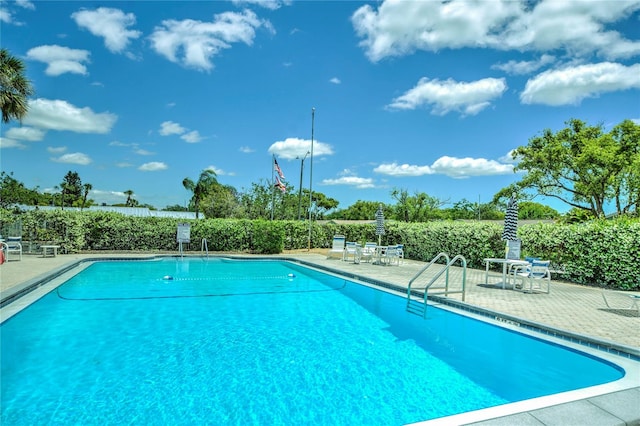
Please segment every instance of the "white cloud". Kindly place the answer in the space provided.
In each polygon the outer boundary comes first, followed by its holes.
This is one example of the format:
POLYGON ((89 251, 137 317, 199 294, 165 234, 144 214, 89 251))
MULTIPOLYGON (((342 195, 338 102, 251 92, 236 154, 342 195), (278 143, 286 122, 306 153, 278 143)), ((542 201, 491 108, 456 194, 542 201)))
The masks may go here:
POLYGON ((43 129, 63 131, 70 131, 80 133, 97 133, 101 134, 108 133, 117 120, 117 115, 109 113, 95 113, 89 107, 79 108, 65 101, 61 100, 36 99, 29 101, 29 110, 22 123, 43 129))
POLYGON ((16 0, 15 4, 23 8, 31 10, 35 10, 35 6, 31 1, 27 0, 16 0))
POLYGON ((24 126, 22 127, 15 127, 11 128, 4 133, 6 137, 20 140, 31 141, 40 141, 45 137, 46 132, 40 129, 29 127, 24 126))
POLYGON ((341 84, 341 80, 339 78, 335 77, 334 77, 329 80, 329 81, 334 84, 341 84))
POLYGON ((243 146, 238 150, 243 153, 251 153, 255 152, 255 150, 247 146, 243 146))
POLYGON ((604 62, 603 63, 591 64, 546 71, 527 81, 524 91, 520 95, 521 102, 525 104, 542 104, 554 106, 573 104, 579 104, 584 98, 596 97, 603 93, 640 88, 640 63, 629 66, 616 63, 604 62))
POLYGON ((0 8, 0 22, 3 22, 7 24, 12 24, 13 19, 11 13, 7 10, 3 8, 0 8))
POLYGON ((89 62, 90 52, 86 50, 72 49, 57 45, 44 45, 30 49, 27 53, 27 58, 33 60, 39 61, 47 64, 46 74, 52 76, 58 76, 65 73, 72 73, 86 75, 87 69, 83 62, 89 62))
POLYGON ((282 6, 291 4, 291 0, 232 0, 232 3, 237 6, 251 5, 255 5, 260 6, 267 9, 274 10, 278 9, 282 6))
MULTIPOLYGON (((311 151, 311 141, 297 138, 288 138, 283 141, 278 141, 274 143, 269 147, 268 152, 275 155, 279 158, 290 160, 303 157, 306 153, 311 151)), ((313 147, 314 147, 313 152, 314 157, 326 155, 331 155, 334 153, 332 148, 330 145, 314 140, 313 147)))
POLYGON ((118 9, 101 7, 95 10, 81 10, 70 15, 76 22, 79 27, 86 28, 94 35, 105 38, 105 45, 109 51, 116 53, 120 53, 125 50, 132 39, 140 38, 141 32, 134 30, 129 30, 128 27, 134 25, 136 21, 134 13, 125 13, 118 9))
POLYGON ((524 75, 532 73, 539 69, 555 62, 555 57, 551 55, 545 54, 538 59, 530 61, 517 61, 511 60, 506 63, 501 63, 493 65, 491 68, 501 70, 511 75, 524 75))
POLYGON ((198 131, 194 130, 184 134, 180 136, 180 138, 189 143, 197 143, 201 141, 202 140, 202 136, 200 135, 198 131))
POLYGON ((482 158, 459 158, 444 156, 436 160, 431 166, 434 173, 443 174, 455 178, 466 178, 472 176, 481 176, 509 174, 513 173, 513 166, 509 164, 502 164, 494 160, 489 160, 482 158))
POLYGON ((158 53, 172 62, 201 71, 210 71, 214 66, 211 59, 218 55, 221 50, 230 48, 232 43, 242 42, 247 45, 252 45, 256 28, 264 27, 273 32, 270 22, 258 19, 255 13, 246 9, 243 13, 227 12, 215 15, 213 22, 205 22, 188 19, 180 21, 174 20, 164 20, 161 25, 156 27, 150 37, 152 48, 158 53))
POLYGON ((534 3, 526 1, 501 0, 470 2, 466 0, 434 1, 408 1, 386 0, 376 9, 371 5, 361 6, 351 17, 355 32, 362 39, 360 43, 369 59, 375 62, 388 57, 407 55, 419 50, 436 52, 445 49, 476 48, 490 48, 504 50, 537 51, 564 50, 570 55, 587 56, 594 53, 606 58, 626 58, 640 54, 640 41, 625 40, 618 32, 606 29, 608 24, 625 19, 640 8, 638 1, 601 1, 579 0, 568 1, 544 0, 534 3))
POLYGON ((358 189, 362 189, 373 188, 375 187, 373 180, 370 178, 363 178, 355 176, 343 176, 336 179, 323 179, 321 183, 324 185, 341 185, 352 186, 358 189))
POLYGON ((0 149, 11 148, 25 149, 27 146, 24 144, 16 140, 4 137, 0 137, 0 149))
POLYGON ((114 165, 119 168, 124 168, 133 167, 133 164, 126 162, 119 162, 114 165))
POLYGON ((94 189, 89 192, 96 203, 116 204, 121 203, 126 200, 127 196, 124 192, 120 191, 94 189))
POLYGON ((155 153, 153 152, 142 149, 135 149, 134 152, 135 154, 143 156, 155 155, 155 153))
POLYGON ((498 162, 504 164, 516 164, 518 161, 518 159, 514 159, 512 155, 516 149, 512 149, 506 154, 498 159, 498 162))
POLYGON ((16 0, 16 4, 24 9, 35 10, 36 10, 36 5, 31 2, 28 0, 16 0))
POLYGON ((507 87, 504 79, 488 78, 472 82, 457 82, 451 79, 444 81, 421 78, 417 85, 392 101, 388 108, 393 109, 412 110, 426 104, 432 105, 432 114, 444 115, 452 111, 457 111, 467 115, 475 115, 490 105, 490 101, 501 96, 507 87))
POLYGON ((235 173, 233 172, 228 172, 215 166, 211 165, 207 167, 206 166, 206 170, 210 170, 214 172, 217 176, 225 176, 223 175, 230 176, 235 176, 235 173))
POLYGON ((168 167, 165 163, 161 162, 151 162, 143 164, 138 168, 138 170, 143 171, 159 171, 167 169, 168 167))
POLYGON ((159 131, 159 135, 166 136, 176 134, 180 135, 184 133, 188 129, 186 129, 179 124, 171 121, 166 121, 161 124, 161 128, 159 131))
POLYGON ((513 165, 509 164, 504 164, 494 160, 489 160, 482 158, 460 158, 444 156, 437 159, 433 164, 425 166, 393 163, 387 164, 382 164, 375 168, 374 172, 385 175, 398 177, 417 176, 440 174, 455 178, 465 178, 474 176, 500 175, 513 173, 513 165))
POLYGON ((88 165, 93 161, 86 154, 77 152, 78 153, 73 153, 65 154, 59 157, 55 158, 50 159, 55 162, 72 164, 83 165, 88 165))
POLYGON ((432 174, 434 173, 430 166, 423 166, 404 164, 400 165, 394 162, 389 164, 382 164, 374 168, 374 172, 386 175, 393 176, 419 176, 432 174))
POLYGON ((63 146, 64 147, 47 147, 47 152, 49 152, 51 154, 61 154, 67 151, 67 147, 63 146))

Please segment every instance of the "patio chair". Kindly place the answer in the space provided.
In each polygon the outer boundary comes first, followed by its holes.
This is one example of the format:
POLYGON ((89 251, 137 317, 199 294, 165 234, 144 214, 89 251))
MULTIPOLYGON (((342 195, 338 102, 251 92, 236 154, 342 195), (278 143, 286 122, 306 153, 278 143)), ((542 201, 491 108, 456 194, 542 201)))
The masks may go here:
POLYGON ((514 289, 532 293, 535 291, 550 293, 550 288, 551 274, 549 269, 550 261, 536 260, 532 260, 529 265, 518 265, 513 268, 514 285, 514 289), (519 289, 516 281, 517 277, 521 279, 521 284, 519 289), (543 288, 546 283, 546 290, 543 288), (526 285, 525 283, 528 283, 528 290, 526 285))
POLYGON ((390 265, 394 263, 398 264, 399 266, 399 254, 398 245, 391 245, 386 248, 383 255, 383 259, 386 263, 390 265))
POLYGON ((404 245, 402 244, 398 244, 396 248, 398 257, 398 264, 399 264, 403 263, 404 259, 404 245))
POLYGON ((332 257, 336 257, 343 258, 344 254, 345 247, 346 237, 342 235, 335 235, 333 238, 332 247, 329 251, 327 255, 327 259, 332 257))
POLYGON ((17 253, 19 256, 19 260, 22 260, 22 253, 23 253, 21 241, 22 241, 21 237, 8 237, 3 243, 3 248, 6 253, 6 261, 10 260, 9 253, 17 253))
POLYGON ((369 262, 376 256, 376 251, 377 243, 375 242, 366 242, 361 252, 361 260, 363 260, 369 262))
POLYGON ((343 261, 348 261, 351 256, 354 262, 355 263, 359 263, 361 251, 361 247, 355 242, 346 242, 346 244, 343 253, 343 261))

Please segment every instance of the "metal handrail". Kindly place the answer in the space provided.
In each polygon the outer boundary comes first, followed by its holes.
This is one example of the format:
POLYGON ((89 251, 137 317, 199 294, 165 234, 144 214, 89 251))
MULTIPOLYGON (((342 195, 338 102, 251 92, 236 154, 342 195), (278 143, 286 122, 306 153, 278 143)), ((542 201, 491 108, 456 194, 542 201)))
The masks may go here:
MULTIPOLYGON (((447 260, 446 261, 447 265, 450 261, 450 259, 447 253, 442 252, 437 255, 412 278, 409 282, 407 290, 407 295, 409 299, 411 295, 411 286, 413 282, 438 260, 443 257, 447 260)), ((448 273, 447 275, 447 282, 448 280, 448 273)))
POLYGON ((440 277, 444 271, 447 271, 447 276, 445 290, 443 293, 438 293, 443 295, 462 293, 462 301, 465 301, 466 287, 466 259, 461 255, 456 255, 452 260, 448 262, 444 269, 435 275, 430 282, 425 288, 424 295, 424 301, 425 307, 427 306, 428 294, 428 290, 433 283, 440 277), (462 265, 463 269, 462 284, 462 289, 459 291, 448 291, 448 270, 457 260, 461 260, 462 265))
POLYGON ((446 253, 439 253, 431 262, 420 270, 410 281, 407 287, 407 307, 408 309, 411 299, 411 285, 418 277, 439 259, 443 257, 447 260, 445 267, 437 273, 429 282, 426 286, 423 293, 424 313, 426 315, 426 308, 428 304, 428 290, 440 277, 444 273, 446 274, 445 283, 445 291, 437 294, 443 294, 446 296, 449 294, 462 293, 462 301, 465 301, 466 287, 466 260, 462 255, 458 255, 451 259, 449 257, 446 253), (463 267, 462 284, 462 289, 459 291, 449 291, 449 269, 456 261, 460 261, 463 267))
POLYGON ((203 238, 201 242, 201 252, 207 251, 206 252, 207 259, 209 257, 208 246, 206 238, 203 238))

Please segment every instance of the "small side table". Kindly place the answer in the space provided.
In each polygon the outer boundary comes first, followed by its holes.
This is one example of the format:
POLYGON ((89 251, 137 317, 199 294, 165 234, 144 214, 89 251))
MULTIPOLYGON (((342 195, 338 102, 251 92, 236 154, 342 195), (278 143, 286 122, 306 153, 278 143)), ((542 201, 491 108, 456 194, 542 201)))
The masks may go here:
POLYGON ((41 247, 42 249, 43 257, 47 257, 49 252, 53 258, 57 255, 57 249, 61 246, 57 245, 42 245, 41 247))

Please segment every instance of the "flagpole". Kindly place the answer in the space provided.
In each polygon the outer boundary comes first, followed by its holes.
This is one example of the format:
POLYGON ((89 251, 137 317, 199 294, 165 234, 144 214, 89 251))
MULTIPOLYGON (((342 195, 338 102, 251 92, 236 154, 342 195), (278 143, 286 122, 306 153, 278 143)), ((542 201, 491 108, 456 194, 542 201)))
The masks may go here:
POLYGON ((271 168, 272 172, 271 187, 272 191, 271 206, 271 219, 273 222, 274 218, 274 214, 275 192, 275 154, 272 154, 271 168))
POLYGON ((314 123, 315 107, 312 107, 311 145, 310 154, 310 176, 309 193, 310 191, 309 200, 309 223, 308 246, 308 251, 312 250, 311 249, 311 244, 312 222, 312 183, 313 161, 314 137, 314 123))

